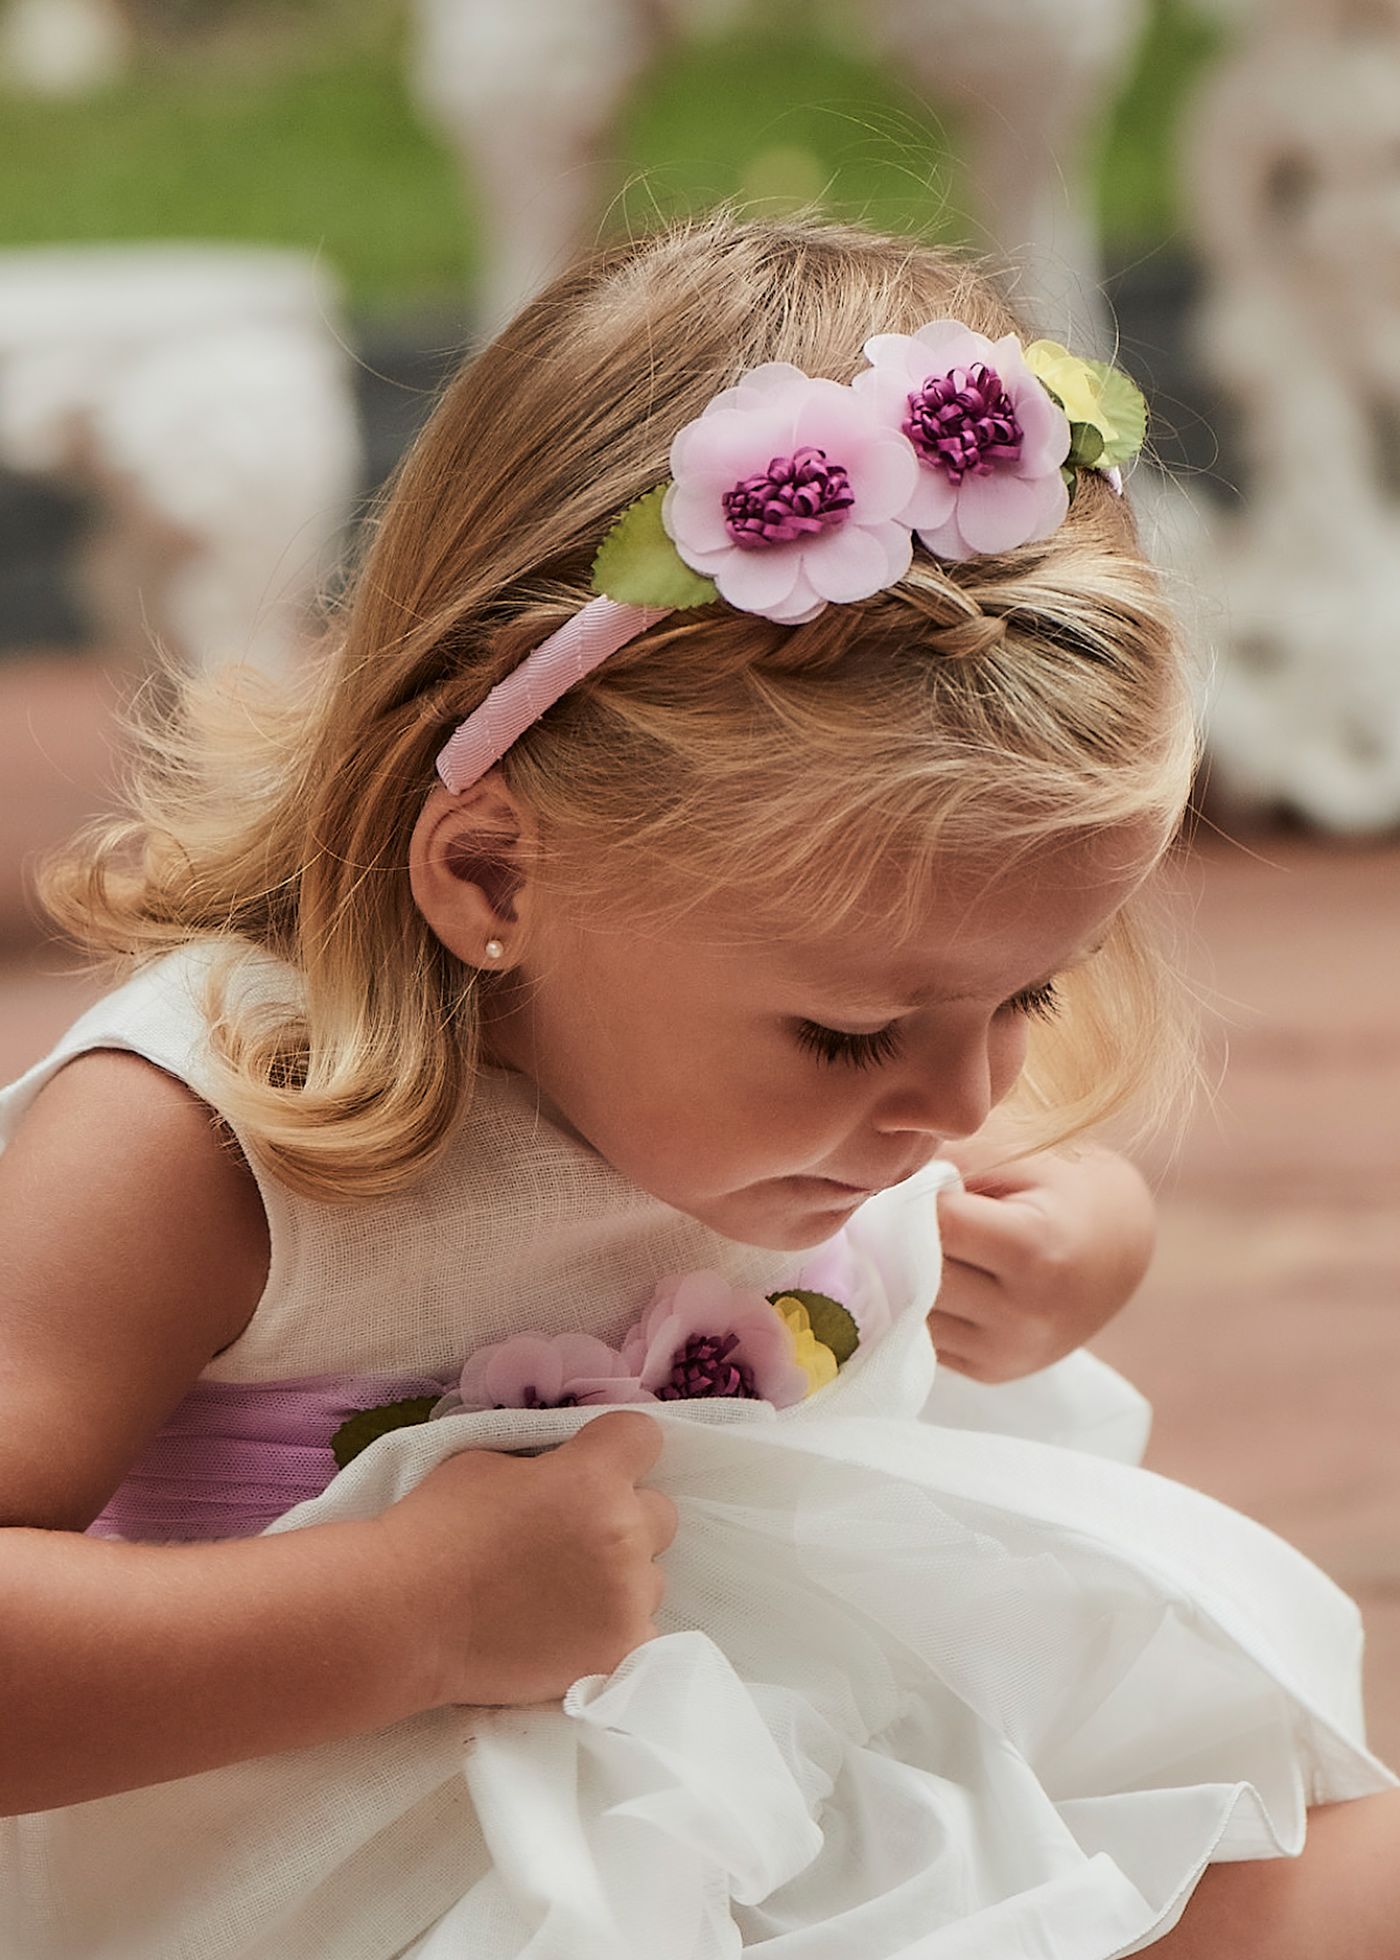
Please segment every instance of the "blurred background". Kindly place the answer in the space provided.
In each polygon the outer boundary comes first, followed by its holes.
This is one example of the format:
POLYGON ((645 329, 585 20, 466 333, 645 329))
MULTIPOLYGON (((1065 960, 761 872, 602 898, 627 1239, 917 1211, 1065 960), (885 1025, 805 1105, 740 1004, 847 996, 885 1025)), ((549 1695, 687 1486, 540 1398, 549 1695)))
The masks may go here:
POLYGON ((1152 399, 1157 463, 1138 469, 1132 494, 1198 650, 1210 748, 1194 842, 1181 873, 1194 981, 1208 1012, 1208 1084, 1179 1146, 1158 1150, 1162 1242, 1149 1282, 1098 1345, 1156 1404, 1151 1466, 1213 1493, 1286 1534, 1363 1603, 1374 1746, 1400 1765, 1400 673, 1400 0, 765 0, 199 0, 0 0, 0 1081, 24 1069, 99 989, 46 933, 29 896, 33 856, 112 800, 123 760, 116 718, 160 639, 191 663, 293 664, 355 524, 460 358, 579 244, 726 196, 767 214, 813 202, 880 226, 958 239, 995 257, 1037 328, 1084 351, 1117 352, 1152 399))

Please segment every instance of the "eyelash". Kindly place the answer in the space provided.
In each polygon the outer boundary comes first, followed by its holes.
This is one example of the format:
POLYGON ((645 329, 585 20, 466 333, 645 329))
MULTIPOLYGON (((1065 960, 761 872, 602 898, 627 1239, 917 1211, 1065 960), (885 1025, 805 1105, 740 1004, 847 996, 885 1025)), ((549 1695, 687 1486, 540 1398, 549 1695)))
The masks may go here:
MULTIPOLYGON (((796 1025, 797 1042, 825 1064, 843 1063, 860 1068, 875 1066, 891 1058, 899 1050, 900 1040, 897 1024, 867 1034, 829 1029, 803 1020, 796 1025)), ((1026 990, 1005 1003, 1005 1009, 1026 1017, 1048 1021, 1054 1018, 1059 1004, 1053 981, 1026 990)))
POLYGON ((796 1027, 797 1042, 825 1064, 842 1062, 861 1068, 873 1066, 888 1059, 898 1050, 900 1043, 897 1028, 890 1026, 868 1034, 834 1030, 803 1020, 796 1027))

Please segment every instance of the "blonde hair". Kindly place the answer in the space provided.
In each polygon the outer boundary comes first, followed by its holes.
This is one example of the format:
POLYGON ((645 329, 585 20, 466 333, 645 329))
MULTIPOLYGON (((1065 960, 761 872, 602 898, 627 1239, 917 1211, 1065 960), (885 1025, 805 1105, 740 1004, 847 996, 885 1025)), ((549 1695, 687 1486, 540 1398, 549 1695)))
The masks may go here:
MULTIPOLYGON (((670 439, 743 370, 773 359, 847 382, 867 337, 950 315, 993 337, 1018 326, 987 278, 944 250, 813 219, 746 223, 723 211, 590 253, 534 300, 453 380, 366 529, 361 564, 305 685, 289 695, 249 676, 183 684, 176 712, 146 738, 128 820, 95 828, 47 868, 41 892, 52 917, 96 954, 126 966, 211 935, 229 943, 210 1007, 224 1113, 275 1176, 322 1199, 382 1196, 413 1181, 468 1107, 479 1054, 478 976, 443 949, 415 907, 406 870, 409 841, 446 735, 526 653, 586 601, 595 548, 621 508, 667 476, 670 439), (259 949, 293 963, 304 985, 304 1008, 258 1012, 227 983, 259 949)), ((1171 618, 1123 504, 1098 476, 1081 476, 1067 521, 1047 542, 949 567, 920 552, 899 586, 793 629, 715 605, 671 616, 609 660, 523 737, 501 767, 539 826, 538 876, 594 905, 742 889, 790 920, 836 920, 870 902, 872 864, 889 868, 911 900, 938 860, 1000 866, 1048 842, 1147 819, 1165 844, 1178 825, 1196 754, 1187 687, 1171 618)), ((1036 1030, 1021 1100, 1064 1137, 1119 1106, 1182 1053, 1171 987, 1133 903, 1118 916, 1103 952, 1066 982, 1058 1025, 1036 1030)))

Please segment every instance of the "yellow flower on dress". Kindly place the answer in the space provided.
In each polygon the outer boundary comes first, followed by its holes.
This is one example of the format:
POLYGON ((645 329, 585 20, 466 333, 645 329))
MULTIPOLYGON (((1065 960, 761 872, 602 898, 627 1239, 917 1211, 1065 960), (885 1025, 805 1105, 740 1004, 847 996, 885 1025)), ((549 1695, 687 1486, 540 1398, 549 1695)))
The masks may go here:
POLYGON ((809 1385, 807 1393, 811 1394, 835 1378, 838 1368, 837 1359, 831 1348, 817 1338, 812 1330, 807 1309, 801 1300, 790 1294, 780 1296, 772 1303, 788 1328, 793 1348, 792 1360, 808 1377, 809 1385))

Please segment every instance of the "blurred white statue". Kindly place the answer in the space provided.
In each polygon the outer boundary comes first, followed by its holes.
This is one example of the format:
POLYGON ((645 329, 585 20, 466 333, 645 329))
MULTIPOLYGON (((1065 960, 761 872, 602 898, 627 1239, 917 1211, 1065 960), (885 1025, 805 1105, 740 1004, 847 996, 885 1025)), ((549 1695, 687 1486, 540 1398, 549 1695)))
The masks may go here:
POLYGON ((139 666, 155 636, 195 667, 245 659, 275 672, 294 655, 335 546, 350 518, 362 464, 347 358, 335 325, 337 295, 322 269, 301 253, 214 246, 49 247, 0 253, 0 463, 16 471, 66 478, 97 495, 100 524, 87 560, 103 643, 139 666))
POLYGON ((56 98, 79 97, 112 84, 126 72, 131 52, 132 30, 117 0, 8 0, 8 5, 0 4, 0 80, 8 88, 56 98))
POLYGON ((1025 269, 1021 300, 1041 328, 1084 354, 1112 355, 1113 331, 1101 294, 1102 271, 1093 202, 1092 147, 1126 81, 1148 18, 1148 0, 870 0, 868 15, 876 41, 900 72, 934 102, 958 106, 969 182, 990 250, 1025 269))
MULTIPOLYGON (((607 191, 608 136, 630 91, 675 35, 722 26, 739 12, 735 0, 530 0, 414 0, 417 34, 410 61, 413 92, 460 158, 479 217, 482 248, 481 309, 487 328, 500 324, 594 232, 607 191)), ((1024 298, 1042 328, 1086 351, 1107 350, 1108 324, 1100 299, 1097 243, 1087 185, 1089 146, 1131 63, 1147 14, 1148 0, 868 0, 861 13, 871 44, 934 102, 963 110, 979 217, 995 252, 1025 268, 1024 298)))
POLYGON ((1400 823, 1400 178, 1400 0, 1294 0, 1286 9, 1263 5, 1246 14, 1237 50, 1208 80, 1183 145, 1209 278, 1200 344, 1239 412, 1239 448, 1246 471, 1243 501, 1216 526, 1201 575, 1224 596, 1219 673, 1211 715, 1212 781, 1228 801, 1249 809, 1287 807, 1326 828, 1359 833, 1400 823))

